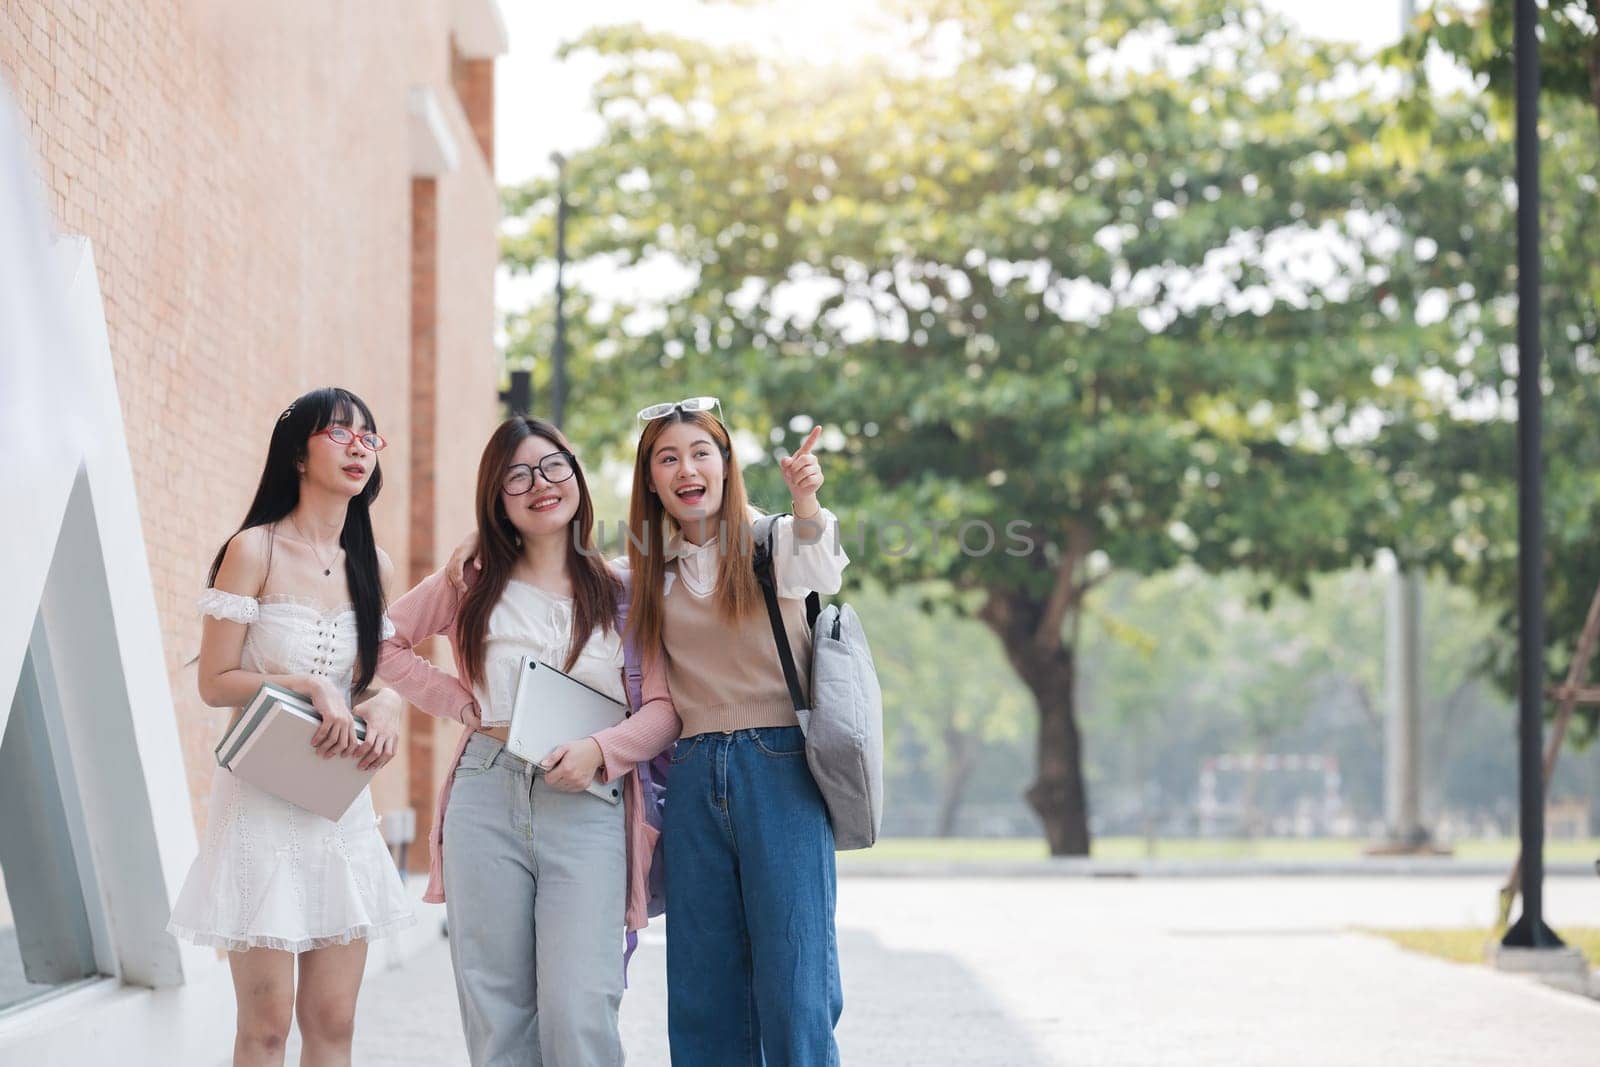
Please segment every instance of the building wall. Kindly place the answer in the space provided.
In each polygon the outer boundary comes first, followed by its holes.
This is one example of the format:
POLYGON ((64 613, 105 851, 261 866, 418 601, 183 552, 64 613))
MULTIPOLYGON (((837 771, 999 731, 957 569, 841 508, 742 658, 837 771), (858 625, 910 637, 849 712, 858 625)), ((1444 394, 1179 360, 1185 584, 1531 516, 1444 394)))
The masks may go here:
MULTIPOLYGON (((493 222, 499 205, 486 206, 468 193, 468 182, 440 182, 437 201, 439 219, 475 219, 477 224, 439 225, 437 255, 438 306, 434 395, 439 415, 436 430, 436 474, 432 517, 434 559, 412 561, 430 572, 442 565, 462 537, 474 528, 475 486, 479 455, 493 427, 493 420, 470 433, 450 414, 469 406, 485 380, 499 380, 498 356, 477 340, 495 329, 493 311, 476 298, 472 267, 499 254, 493 222)), ((417 728, 432 731, 431 745, 410 747, 420 762, 412 776, 411 804, 417 812, 420 836, 434 814, 434 785, 449 771, 459 727, 441 722, 417 722, 417 728)), ((462 142, 463 175, 478 173, 488 182, 488 167, 474 139, 462 142)), ((448 664, 450 657, 444 640, 434 640, 429 651, 437 663, 448 664)), ((412 869, 426 869, 427 850, 419 847, 411 853, 412 869)))
MULTIPOLYGON (((411 572, 411 274, 412 166, 408 90, 427 85, 439 99, 460 165, 438 179, 439 339, 435 525, 451 543, 468 527, 476 452, 498 416, 492 294, 498 200, 475 125, 455 96, 448 0, 279 0, 271 4, 222 4, 198 0, 0 0, 0 70, 27 124, 59 231, 87 235, 94 247, 119 393, 195 815, 202 822, 213 764, 211 749, 227 715, 199 704, 192 671, 201 631, 192 605, 215 550, 237 526, 253 490, 273 422, 294 395, 321 384, 342 384, 366 398, 391 444, 381 459, 386 484, 375 511, 376 532, 402 579, 411 572)), ((381 774, 374 791, 380 811, 408 803, 403 757, 381 774)))

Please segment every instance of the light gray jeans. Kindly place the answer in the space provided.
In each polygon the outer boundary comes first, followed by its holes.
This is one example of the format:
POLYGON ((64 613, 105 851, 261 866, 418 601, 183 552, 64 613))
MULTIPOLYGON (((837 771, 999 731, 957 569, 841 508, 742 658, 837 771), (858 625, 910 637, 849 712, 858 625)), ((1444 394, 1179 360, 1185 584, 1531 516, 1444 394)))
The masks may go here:
POLYGON ((492 737, 473 735, 456 767, 443 830, 443 870, 451 953, 470 1059, 474 1067, 607 1067, 625 1062, 617 1026, 623 987, 622 956, 625 932, 625 831, 623 809, 588 794, 558 792, 492 737))

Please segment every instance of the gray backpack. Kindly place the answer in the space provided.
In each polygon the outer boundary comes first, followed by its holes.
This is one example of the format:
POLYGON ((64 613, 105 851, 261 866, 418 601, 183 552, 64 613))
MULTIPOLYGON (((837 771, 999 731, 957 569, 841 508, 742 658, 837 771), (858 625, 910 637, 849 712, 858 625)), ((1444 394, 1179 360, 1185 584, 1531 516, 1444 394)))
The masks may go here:
POLYGON ((780 611, 772 555, 772 525, 779 515, 762 516, 754 525, 753 564, 763 593, 780 661, 805 741, 806 761, 827 807, 838 851, 868 848, 877 840, 882 820, 883 788, 883 736, 881 692, 866 636, 856 613, 849 605, 831 604, 823 610, 817 592, 806 598, 806 617, 813 634, 811 702, 802 693, 793 653, 780 611))

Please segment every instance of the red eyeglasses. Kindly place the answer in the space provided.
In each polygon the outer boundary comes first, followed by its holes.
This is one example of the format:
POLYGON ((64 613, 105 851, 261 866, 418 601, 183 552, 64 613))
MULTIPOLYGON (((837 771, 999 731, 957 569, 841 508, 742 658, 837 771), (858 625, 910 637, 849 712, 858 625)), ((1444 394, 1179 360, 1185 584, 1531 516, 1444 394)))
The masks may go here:
POLYGON ((387 443, 384 437, 374 431, 370 431, 358 435, 348 427, 335 425, 316 432, 312 436, 325 436, 341 447, 346 447, 358 439, 367 450, 375 453, 383 450, 387 443))

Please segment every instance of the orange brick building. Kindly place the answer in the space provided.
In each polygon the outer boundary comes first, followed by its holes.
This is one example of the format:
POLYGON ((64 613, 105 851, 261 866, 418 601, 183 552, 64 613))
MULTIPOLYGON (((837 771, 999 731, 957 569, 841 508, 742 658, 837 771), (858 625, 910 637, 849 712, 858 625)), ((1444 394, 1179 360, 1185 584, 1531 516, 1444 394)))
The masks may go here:
MULTIPOLYGON (((0 81, 20 119, 55 232, 88 239, 99 293, 185 777, 196 823, 203 820, 215 744, 227 714, 199 704, 192 666, 201 631, 193 604, 213 553, 241 519, 257 478, 272 424, 288 401, 310 387, 338 383, 366 398, 391 445, 381 456, 385 485, 374 514, 378 541, 395 561, 401 588, 432 570, 469 525, 477 452, 501 413, 493 295, 500 206, 493 178, 494 60, 507 46, 495 0, 288 0, 239 4, 192 0, 0 0, 0 81)), ((443 728, 413 713, 404 750, 373 787, 379 812, 415 808, 418 840, 409 866, 424 866, 432 792, 450 748, 443 728)))
MULTIPOLYGON (((469 526, 475 456, 499 412, 493 290, 499 208, 493 177, 493 59, 504 38, 455 14, 471 6, 439 0, 241 4, 0 0, 0 68, 28 122, 59 230, 89 237, 94 245, 192 793, 201 816, 224 712, 201 707, 185 665, 198 651, 199 623, 192 604, 212 555, 244 513, 275 416, 299 392, 323 384, 342 384, 367 399, 392 444, 382 457, 386 484, 375 514, 378 537, 405 581, 422 577, 469 526)), ((415 737, 374 789, 380 811, 406 806, 410 758, 431 748, 415 737)), ((435 772, 418 766, 418 786, 435 772)))

